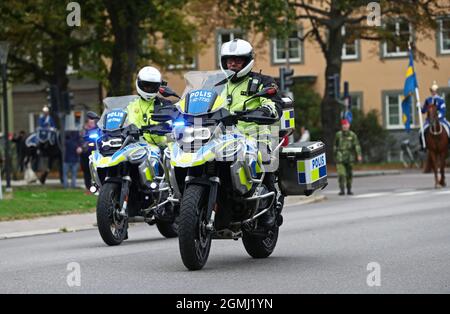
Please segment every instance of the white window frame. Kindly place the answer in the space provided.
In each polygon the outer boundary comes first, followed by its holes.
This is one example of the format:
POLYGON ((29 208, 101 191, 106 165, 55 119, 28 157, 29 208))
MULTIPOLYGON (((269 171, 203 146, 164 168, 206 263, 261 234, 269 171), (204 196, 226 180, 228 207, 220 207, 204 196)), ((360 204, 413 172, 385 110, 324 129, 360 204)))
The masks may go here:
POLYGON ((440 19, 439 18, 438 24, 439 22, 439 35, 438 33, 439 39, 439 50, 440 54, 450 54, 450 49, 444 49, 443 44, 444 44, 443 31, 443 21, 446 20, 450 20, 450 17, 445 17, 440 19))
MULTIPOLYGON (((193 56, 193 62, 190 64, 183 64, 185 63, 177 64, 169 64, 167 68, 169 69, 167 70, 175 70, 184 69, 188 70, 195 69, 196 67, 196 58, 197 57, 193 56)), ((180 56, 179 55, 181 61, 184 61, 185 55, 184 53, 181 53, 180 56)), ((170 55, 172 51, 172 49, 170 48, 168 48, 167 51, 170 55)))
MULTIPOLYGON (((344 42, 342 49, 341 59, 344 60, 357 60, 359 57, 359 40, 357 39, 356 38, 354 42, 355 50, 356 54, 347 54, 346 49, 347 44, 344 42)), ((346 32, 345 27, 344 25, 341 29, 341 33, 345 38, 346 32)))
POLYGON ((356 106, 353 106, 351 107, 353 111, 353 109, 362 110, 363 104, 362 105, 362 100, 363 96, 362 93, 350 93, 350 98, 351 96, 352 101, 356 99, 358 99, 356 106))
MULTIPOLYGON (((403 115, 402 107, 403 95, 402 93, 394 94, 395 93, 385 94, 385 104, 384 102, 386 118, 385 116, 386 125, 386 129, 391 130, 405 129, 405 126, 402 119, 403 115), (390 114, 389 109, 389 97, 394 97, 392 96, 397 96, 398 102, 397 107, 398 105, 399 113, 399 124, 390 124, 389 119, 390 114)), ((413 98, 411 102, 411 109, 412 119, 410 127, 412 128, 416 128, 417 126, 416 122, 418 118, 417 117, 417 109, 415 105, 415 100, 414 96, 412 96, 413 98)))
MULTIPOLYGON (((383 43, 383 57, 387 58, 392 57, 407 57, 408 55, 408 51, 399 51, 399 46, 396 46, 396 52, 387 52, 387 43, 385 40, 383 43)), ((395 35, 398 36, 400 35, 400 24, 405 21, 403 20, 396 20, 394 21, 395 25, 395 35)), ((406 21, 408 24, 410 37, 409 36, 409 41, 413 41, 413 31, 411 23, 410 23, 406 21)), ((391 23, 393 22, 389 22, 387 23, 391 23)))
MULTIPOLYGON (((298 40, 298 44, 297 48, 299 53, 298 52, 299 57, 295 58, 293 58, 289 56, 289 62, 296 63, 301 63, 303 59, 303 51, 302 47, 303 43, 302 42, 298 37, 301 36, 301 31, 299 30, 298 29, 297 34, 297 38, 291 37, 288 38, 288 41, 294 40, 298 40)), ((278 58, 277 55, 277 42, 282 39, 277 38, 273 38, 272 41, 272 59, 274 64, 279 64, 286 63, 286 58, 278 58)))
POLYGON ((36 122, 36 121, 38 122, 39 121, 40 113, 38 112, 30 112, 29 111, 28 116, 29 133, 31 133, 35 132, 37 127, 36 122))

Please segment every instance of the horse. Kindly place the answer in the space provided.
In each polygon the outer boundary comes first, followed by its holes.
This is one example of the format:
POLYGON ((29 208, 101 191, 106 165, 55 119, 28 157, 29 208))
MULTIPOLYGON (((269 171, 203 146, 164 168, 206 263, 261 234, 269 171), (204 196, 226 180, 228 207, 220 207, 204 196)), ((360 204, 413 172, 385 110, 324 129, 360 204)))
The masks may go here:
POLYGON ((59 165, 58 169, 61 182, 62 182, 62 156, 61 143, 59 134, 56 130, 49 128, 38 128, 35 133, 32 133, 26 140, 26 163, 31 162, 33 171, 38 171, 39 160, 44 159, 48 159, 48 162, 43 172, 40 176, 39 179, 42 184, 45 184, 46 179, 54 161, 59 161, 59 165))
POLYGON ((443 126, 439 120, 437 108, 435 104, 429 104, 427 111, 427 116, 429 123, 428 133, 426 131, 425 138, 426 145, 428 152, 428 159, 435 176, 435 188, 444 187, 446 186, 445 177, 445 168, 446 160, 448 153, 448 136, 443 126), (438 180, 438 171, 440 168, 440 180, 438 180))

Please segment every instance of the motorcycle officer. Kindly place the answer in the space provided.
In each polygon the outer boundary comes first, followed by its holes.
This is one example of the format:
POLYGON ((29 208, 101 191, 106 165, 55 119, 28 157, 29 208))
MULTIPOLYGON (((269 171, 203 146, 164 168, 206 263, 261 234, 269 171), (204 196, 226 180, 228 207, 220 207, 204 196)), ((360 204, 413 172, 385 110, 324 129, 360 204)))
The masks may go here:
MULTIPOLYGON (((136 89, 140 97, 130 103, 127 107, 129 122, 136 125, 139 128, 145 126, 158 124, 158 122, 151 120, 151 115, 158 109, 167 105, 173 105, 170 101, 158 96, 159 89, 162 84, 162 76, 159 70, 150 66, 144 66, 138 73, 136 80, 136 89)), ((166 144, 166 137, 153 134, 145 133, 143 137, 148 143, 156 145, 162 149, 166 144)))
MULTIPOLYGON (((162 76, 159 70, 150 66, 144 66, 138 73, 136 80, 136 89, 140 97, 133 101, 127 106, 128 118, 130 124, 133 124, 140 128, 144 126, 160 124, 158 122, 151 120, 152 114, 159 109, 172 104, 173 103, 168 100, 158 96, 159 87, 163 84, 162 76)), ((167 141, 165 136, 162 136, 154 134, 144 133, 143 138, 150 144, 156 145, 160 148, 160 152, 162 152, 166 146, 167 141)), ((172 216, 172 211, 171 206, 166 206, 164 216, 172 216)), ((164 171, 161 168, 160 171, 164 171)))
MULTIPOLYGON (((244 109, 244 101, 264 88, 270 86, 277 87, 273 78, 257 73, 251 71, 254 65, 254 53, 252 45, 247 41, 240 39, 235 39, 222 45, 220 53, 220 66, 223 71, 230 70, 236 73, 233 76, 229 77, 225 89, 228 108, 232 113, 238 111, 252 111, 252 114, 275 118, 279 120, 282 112, 281 107, 281 98, 277 95, 269 99, 264 97, 255 98, 247 102, 244 109)), ((256 124, 252 123, 239 121, 237 126, 240 131, 247 136, 254 137, 255 131, 258 138, 266 136, 267 140, 259 142, 264 142, 266 146, 262 151, 267 151, 267 146, 270 148, 270 134, 267 128, 258 128, 256 124)), ((259 224, 266 228, 272 227, 276 220, 276 215, 273 208, 267 212, 258 219, 259 224)), ((275 186, 275 176, 273 172, 266 172, 264 182, 270 191, 278 192, 275 186)), ((265 156, 262 161, 266 161, 271 156, 265 156)), ((280 201, 282 196, 278 194, 276 200, 280 201)))

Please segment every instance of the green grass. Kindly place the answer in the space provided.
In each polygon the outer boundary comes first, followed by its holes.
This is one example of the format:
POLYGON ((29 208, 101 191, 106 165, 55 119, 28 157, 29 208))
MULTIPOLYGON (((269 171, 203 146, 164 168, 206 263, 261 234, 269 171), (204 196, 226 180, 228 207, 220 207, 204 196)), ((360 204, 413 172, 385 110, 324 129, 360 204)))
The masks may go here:
POLYGON ((6 199, 0 200, 0 221, 32 218, 46 216, 67 214, 84 213, 95 211, 97 197, 93 195, 85 195, 83 190, 79 189, 69 189, 65 190, 59 187, 13 187, 13 195, 11 199, 6 199))

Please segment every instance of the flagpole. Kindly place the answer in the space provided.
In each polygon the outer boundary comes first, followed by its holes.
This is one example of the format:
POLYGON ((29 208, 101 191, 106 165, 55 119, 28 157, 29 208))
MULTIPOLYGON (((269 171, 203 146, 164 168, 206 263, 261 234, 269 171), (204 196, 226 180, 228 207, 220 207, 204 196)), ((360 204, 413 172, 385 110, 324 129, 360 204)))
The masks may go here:
POLYGON ((416 105, 417 107, 419 118, 420 127, 422 140, 423 144, 423 147, 426 148, 426 144, 424 136, 423 125, 423 119, 421 109, 421 104, 420 100, 419 91, 417 87, 416 86, 415 91, 417 101, 416 105))
MULTIPOLYGON (((420 126, 421 136, 424 149, 425 147, 426 149, 426 144, 424 135, 423 124, 423 118, 421 110, 421 105, 419 91, 417 86, 419 85, 417 83, 415 89, 416 101, 416 105, 418 112, 420 126)), ((411 47, 410 42, 408 42, 408 46, 410 54, 412 55, 411 47)), ((417 74, 416 76, 416 82, 417 80, 417 74)), ((414 68, 414 72, 415 74, 415 70, 414 68)))

